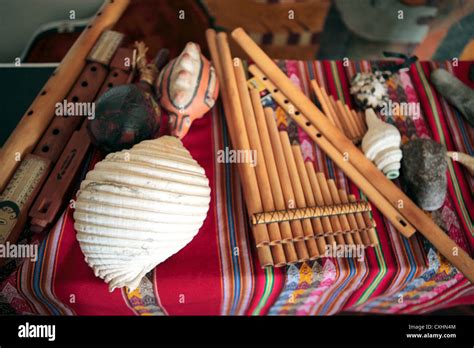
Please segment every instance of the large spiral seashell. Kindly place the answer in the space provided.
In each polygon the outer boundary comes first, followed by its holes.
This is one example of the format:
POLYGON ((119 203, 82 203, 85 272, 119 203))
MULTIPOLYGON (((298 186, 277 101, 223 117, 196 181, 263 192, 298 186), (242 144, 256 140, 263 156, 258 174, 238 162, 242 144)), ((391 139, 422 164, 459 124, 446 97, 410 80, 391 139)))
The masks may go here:
POLYGON ((74 217, 78 240, 86 261, 93 269, 96 276, 108 283, 110 291, 125 286, 132 290, 138 286, 143 276, 160 263, 177 252, 190 242, 198 232, 206 217, 210 201, 210 187, 203 168, 192 158, 179 139, 167 135, 155 140, 146 140, 129 149, 109 154, 103 161, 97 163, 94 169, 87 173, 85 180, 81 184, 75 207, 74 217))
POLYGON ((368 130, 364 137, 363 136, 361 147, 367 158, 374 162, 378 169, 382 171, 389 179, 394 179, 398 178, 401 165, 400 162, 402 158, 402 152, 400 148, 401 142, 401 137, 400 133, 396 127, 380 120, 375 113, 374 110, 369 108, 365 111, 368 130))
POLYGON ((218 95, 218 81, 214 69, 210 63, 201 53, 199 45, 189 42, 179 56, 169 62, 161 72, 157 82, 156 90, 159 91, 160 101, 161 105, 169 112, 169 127, 171 134, 180 138, 185 136, 194 120, 202 117, 209 109, 213 107, 218 95))

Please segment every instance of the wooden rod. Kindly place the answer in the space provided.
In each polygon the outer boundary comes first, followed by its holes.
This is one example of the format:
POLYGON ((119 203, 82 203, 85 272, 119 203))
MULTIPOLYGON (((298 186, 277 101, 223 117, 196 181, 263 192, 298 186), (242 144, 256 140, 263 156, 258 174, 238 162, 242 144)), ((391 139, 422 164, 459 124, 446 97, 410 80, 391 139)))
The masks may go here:
MULTIPOLYGON (((238 97, 238 93, 229 86, 228 82, 232 80, 232 77, 227 75, 229 71, 228 67, 226 75, 224 77, 224 70, 221 63, 224 59, 219 53, 217 45, 217 36, 215 30, 209 29, 206 32, 206 37, 213 64, 221 87, 220 92, 221 100, 223 104, 224 112, 228 127, 227 127, 231 141, 234 147, 238 149, 239 139, 237 131, 233 126, 234 112, 239 112, 239 108, 238 101, 234 99, 238 97), (230 95, 233 95, 234 100, 230 101, 230 95)), ((252 180, 251 167, 240 165, 238 166, 239 176, 242 182, 244 197, 249 214, 259 211, 258 208, 263 208, 258 206, 259 197, 259 193, 257 193, 249 187, 248 182, 252 180), (254 202, 253 195, 258 196, 254 202)), ((262 267, 272 266, 274 264, 272 254, 269 245, 269 240, 267 228, 252 226, 252 231, 256 244, 260 241, 261 247, 257 247, 257 254, 262 267)), ((225 42, 220 44, 225 46, 225 42)), ((228 57, 231 55, 229 51, 228 57)), ((234 87, 235 85, 235 77, 234 79, 234 87)))
MULTIPOLYGON (((251 89, 250 92, 252 103, 258 131, 261 142, 262 152, 260 161, 263 161, 266 165, 275 207, 278 210, 283 210, 287 209, 284 198, 275 158, 273 152, 267 125, 266 123, 265 116, 259 93, 256 89, 251 89)), ((293 237, 291 232, 291 228, 289 222, 282 222, 280 226, 282 241, 287 242, 292 241, 293 237)))
MULTIPOLYGON (((299 175, 293 154, 288 134, 285 130, 279 132, 287 167, 290 175, 291 184, 295 195, 296 207, 303 208, 308 206, 305 197, 300 176, 299 175)), ((302 224, 310 258, 310 259, 314 259, 320 256, 319 253, 318 247, 314 238, 315 236, 312 224, 310 220, 302 220, 302 224)))
POLYGON ((112 3, 107 1, 100 9, 97 14, 83 31, 65 56, 56 70, 46 83, 37 96, 3 146, 0 151, 0 161, 1 165, 0 176, 0 193, 4 190, 19 163, 17 154, 22 159, 33 150, 54 117, 56 103, 64 100, 73 84, 81 73, 86 63, 86 58, 103 31, 112 27, 118 20, 128 5, 130 0, 118 0, 112 3))
POLYGON ((274 93, 273 91, 278 90, 276 86, 268 78, 264 81, 264 76, 261 70, 257 66, 253 65, 248 68, 254 76, 259 79, 272 93, 273 98, 284 110, 288 112, 303 130, 305 130, 310 137, 327 155, 351 180, 355 184, 363 191, 370 200, 404 236, 409 237, 413 234, 415 230, 401 215, 390 202, 379 192, 375 186, 360 173, 355 168, 348 159, 349 153, 340 154, 335 148, 314 126, 299 110, 295 110, 293 104, 289 103, 286 97, 281 92, 274 93))
MULTIPOLYGON (((326 206, 322 196, 322 192, 318 181, 315 173, 315 169, 313 163, 307 161, 305 165, 306 167, 308 176, 310 183, 314 196, 317 206, 326 206)), ((333 234, 334 234, 334 229, 329 218, 330 217, 322 217, 321 220, 326 237, 326 240, 329 244, 334 245, 336 244, 333 234)))
MULTIPOLYGON (((296 165, 301 182, 303 190, 307 205, 312 207, 316 207, 316 202, 311 186, 304 162, 303 156, 299 145, 293 145, 292 148, 296 165)), ((312 219, 311 222, 316 235, 316 241, 320 254, 323 255, 326 250, 326 242, 324 238, 323 239, 324 232, 322 224, 321 219, 312 219)), ((317 207, 318 208, 325 208, 323 207, 317 207)))
MULTIPOLYGON (((293 191, 289 174, 283 150, 276 123, 273 114, 273 110, 270 108, 265 108, 264 112, 272 148, 280 180, 284 198, 286 202, 287 207, 293 202, 295 202, 295 196, 293 191)), ((305 243, 301 243, 304 238, 303 226, 301 221, 296 220, 291 222, 293 240, 295 241, 295 246, 299 260, 309 260, 309 255, 305 243)))

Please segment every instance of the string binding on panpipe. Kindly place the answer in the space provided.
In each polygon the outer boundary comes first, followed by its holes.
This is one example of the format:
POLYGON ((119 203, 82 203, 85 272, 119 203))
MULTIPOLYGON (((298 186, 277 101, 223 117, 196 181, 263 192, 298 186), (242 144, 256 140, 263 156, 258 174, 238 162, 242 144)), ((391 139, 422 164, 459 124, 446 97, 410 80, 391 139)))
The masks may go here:
POLYGON ((357 201, 359 202, 337 204, 325 206, 317 206, 283 210, 277 210, 269 212, 255 213, 251 219, 252 224, 268 224, 278 222, 298 220, 324 217, 347 214, 366 212, 371 211, 370 204, 366 201, 357 201))

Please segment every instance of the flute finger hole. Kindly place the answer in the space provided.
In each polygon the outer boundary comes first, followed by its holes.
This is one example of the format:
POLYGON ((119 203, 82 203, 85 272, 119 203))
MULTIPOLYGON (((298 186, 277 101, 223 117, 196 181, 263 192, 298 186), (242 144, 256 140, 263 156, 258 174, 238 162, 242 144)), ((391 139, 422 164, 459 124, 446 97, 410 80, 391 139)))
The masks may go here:
POLYGON ((33 113, 33 110, 30 110, 27 114, 27 116, 29 116, 33 115, 34 111, 33 113))
POLYGON ((311 127, 311 122, 308 121, 304 124, 309 127, 310 125, 311 127))
POLYGON ((316 133, 316 137, 319 138, 322 136, 320 133, 316 133))
POLYGON ((295 111, 295 115, 298 115, 296 116, 300 115, 300 112, 299 111, 295 111))

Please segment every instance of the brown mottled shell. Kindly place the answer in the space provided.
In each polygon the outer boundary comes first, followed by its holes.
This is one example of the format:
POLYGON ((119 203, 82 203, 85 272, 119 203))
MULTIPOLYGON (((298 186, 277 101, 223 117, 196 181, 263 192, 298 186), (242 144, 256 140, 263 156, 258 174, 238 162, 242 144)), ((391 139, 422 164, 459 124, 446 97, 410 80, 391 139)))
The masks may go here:
POLYGON ((193 121, 202 117, 207 111, 213 107, 218 96, 218 82, 214 69, 209 61, 201 54, 199 45, 189 42, 181 54, 176 58, 170 61, 161 72, 156 84, 156 89, 159 94, 160 105, 169 112, 169 126, 171 134, 177 137, 182 138, 186 135, 193 121))

